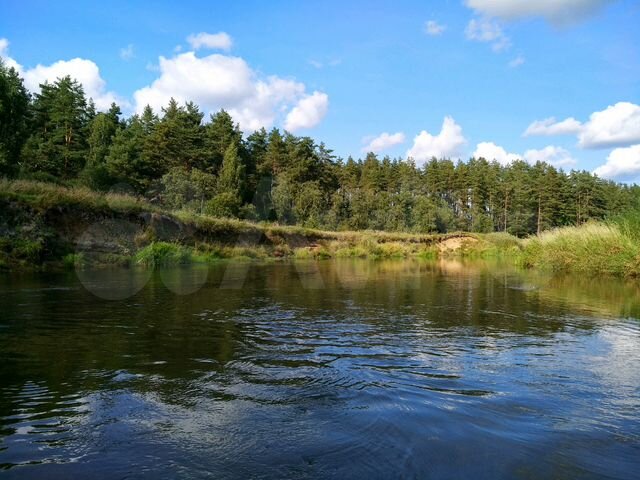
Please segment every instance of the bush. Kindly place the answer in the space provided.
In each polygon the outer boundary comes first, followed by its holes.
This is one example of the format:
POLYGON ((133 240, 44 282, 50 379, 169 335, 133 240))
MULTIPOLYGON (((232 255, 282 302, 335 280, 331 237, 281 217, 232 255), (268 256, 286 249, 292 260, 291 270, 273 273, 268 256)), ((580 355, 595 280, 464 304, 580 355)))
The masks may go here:
POLYGON ((215 217, 237 217, 241 204, 240 198, 236 195, 230 192, 223 192, 214 196, 211 200, 207 202, 204 212, 215 217))

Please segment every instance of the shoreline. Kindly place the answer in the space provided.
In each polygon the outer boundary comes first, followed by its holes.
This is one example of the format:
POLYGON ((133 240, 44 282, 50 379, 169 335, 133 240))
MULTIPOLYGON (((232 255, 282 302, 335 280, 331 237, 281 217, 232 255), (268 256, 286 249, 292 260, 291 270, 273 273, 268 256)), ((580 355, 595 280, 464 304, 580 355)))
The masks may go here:
POLYGON ((141 265, 154 266, 215 262, 221 260, 252 260, 358 258, 383 259, 459 257, 468 258, 505 258, 519 266, 546 270, 621 277, 640 277, 640 221, 594 222, 575 227, 563 227, 523 239, 504 233, 416 233, 373 231, 327 231, 310 228, 214 217, 185 211, 166 211, 130 195, 98 193, 83 187, 70 188, 42 182, 0 180, 0 271, 48 271, 68 268, 141 265))

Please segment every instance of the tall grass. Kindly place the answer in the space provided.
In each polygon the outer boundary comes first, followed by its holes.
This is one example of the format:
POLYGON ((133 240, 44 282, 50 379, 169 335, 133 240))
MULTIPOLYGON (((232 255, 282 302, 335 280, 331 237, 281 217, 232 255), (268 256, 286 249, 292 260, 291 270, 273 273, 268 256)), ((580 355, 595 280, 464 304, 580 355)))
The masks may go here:
POLYGON ((523 265, 527 267, 540 267, 558 271, 569 271, 590 274, 604 274, 620 276, 637 276, 640 272, 640 243, 623 228, 613 223, 597 223, 593 222, 577 227, 566 227, 545 232, 538 236, 525 240, 524 249, 520 258, 523 265))
POLYGON ((637 241, 640 241, 640 210, 630 210, 609 219, 608 224, 617 227, 622 234, 637 241))
POLYGON ((89 210, 111 210, 125 213, 147 211, 157 211, 157 209, 141 198, 125 194, 96 192, 88 188, 79 186, 71 187, 52 183, 29 180, 14 180, 0 179, 0 198, 6 198, 12 200, 17 200, 36 208, 43 209, 55 207, 74 206, 89 210))
POLYGON ((134 263, 146 266, 165 266, 192 263, 194 260, 191 249, 180 245, 166 242, 154 242, 139 250, 134 257, 134 263))

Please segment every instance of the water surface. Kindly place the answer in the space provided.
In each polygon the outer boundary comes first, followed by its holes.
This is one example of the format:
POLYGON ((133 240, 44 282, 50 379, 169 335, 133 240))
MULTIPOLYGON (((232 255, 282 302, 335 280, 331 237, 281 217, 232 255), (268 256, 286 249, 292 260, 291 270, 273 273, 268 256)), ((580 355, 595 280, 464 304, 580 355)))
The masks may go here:
POLYGON ((639 478, 640 465, 640 284, 517 272, 496 265, 413 262, 329 261, 257 265, 239 264, 146 271, 119 270, 0 277, 0 478, 517 478, 639 478))

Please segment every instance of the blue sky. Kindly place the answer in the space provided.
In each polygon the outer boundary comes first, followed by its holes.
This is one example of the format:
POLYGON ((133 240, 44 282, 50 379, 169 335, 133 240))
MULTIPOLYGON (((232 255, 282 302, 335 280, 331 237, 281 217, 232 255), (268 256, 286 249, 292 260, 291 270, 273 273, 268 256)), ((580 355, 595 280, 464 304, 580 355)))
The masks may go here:
POLYGON ((261 125, 284 127, 324 142, 342 156, 362 156, 367 146, 390 156, 412 155, 419 163, 432 155, 466 159, 476 152, 506 163, 517 157, 533 161, 541 158, 566 168, 596 169, 600 175, 627 181, 640 180, 640 2, 632 0, 512 0, 260 2, 88 2, 5 0, 0 8, 0 55, 20 70, 32 91, 39 82, 65 73, 76 74, 100 106, 116 98, 129 113, 141 109, 143 103, 162 104, 168 96, 196 101, 207 111, 225 107, 237 117, 245 131, 261 125), (523 136, 528 126, 555 117, 529 130, 534 134, 523 136), (201 32, 212 36, 192 37, 201 32))

